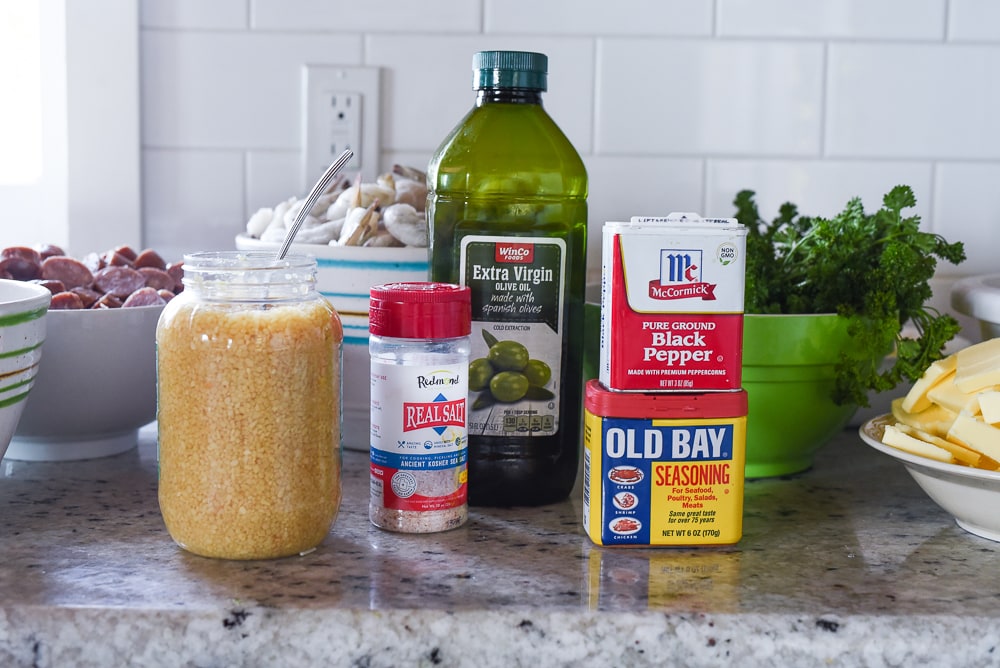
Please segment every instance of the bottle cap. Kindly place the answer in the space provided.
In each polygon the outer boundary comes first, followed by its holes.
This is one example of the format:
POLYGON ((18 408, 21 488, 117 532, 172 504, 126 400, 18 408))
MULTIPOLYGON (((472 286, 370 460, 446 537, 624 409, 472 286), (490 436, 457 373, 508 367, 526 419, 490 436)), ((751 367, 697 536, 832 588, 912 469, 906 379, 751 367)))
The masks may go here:
POLYGON ((513 51, 483 51, 474 54, 472 63, 473 75, 473 90, 489 89, 521 89, 547 91, 547 56, 541 53, 513 51))
POLYGON ((369 330, 371 334, 388 337, 425 339, 434 338, 452 338, 470 335, 471 329, 471 292, 469 287, 446 283, 426 282, 398 282, 374 286, 370 289, 369 330))

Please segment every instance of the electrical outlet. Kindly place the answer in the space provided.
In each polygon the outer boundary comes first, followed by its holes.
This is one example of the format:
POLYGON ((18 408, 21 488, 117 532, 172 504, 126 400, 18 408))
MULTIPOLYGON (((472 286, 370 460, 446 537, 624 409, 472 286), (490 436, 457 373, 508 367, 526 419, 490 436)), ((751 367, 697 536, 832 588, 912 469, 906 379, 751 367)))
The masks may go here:
POLYGON ((345 167, 346 171, 361 172, 364 180, 374 180, 378 173, 379 147, 379 69, 375 67, 320 65, 306 65, 303 69, 302 86, 303 136, 302 165, 303 191, 308 190, 330 164, 348 147, 355 153, 352 159, 345 167))

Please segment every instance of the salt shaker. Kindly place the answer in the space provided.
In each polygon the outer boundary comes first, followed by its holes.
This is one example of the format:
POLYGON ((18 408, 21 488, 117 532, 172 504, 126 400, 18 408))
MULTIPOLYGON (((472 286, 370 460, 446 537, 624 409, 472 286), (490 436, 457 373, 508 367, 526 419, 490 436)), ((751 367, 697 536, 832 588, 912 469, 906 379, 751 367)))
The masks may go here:
POLYGON ((468 448, 466 407, 467 403, 471 321, 470 288, 447 283, 401 282, 371 287, 369 316, 371 372, 370 522, 385 530, 408 533, 429 533, 460 527, 467 519, 467 466, 468 448))

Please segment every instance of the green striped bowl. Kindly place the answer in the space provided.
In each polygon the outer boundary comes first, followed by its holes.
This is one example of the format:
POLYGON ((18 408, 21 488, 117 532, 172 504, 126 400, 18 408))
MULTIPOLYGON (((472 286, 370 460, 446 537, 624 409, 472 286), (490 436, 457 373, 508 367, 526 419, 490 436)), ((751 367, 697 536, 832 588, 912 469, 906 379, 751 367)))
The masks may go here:
POLYGON ((46 333, 46 315, 52 294, 45 288, 36 284, 0 279, 0 457, 5 453, 22 413, 37 374, 46 333))

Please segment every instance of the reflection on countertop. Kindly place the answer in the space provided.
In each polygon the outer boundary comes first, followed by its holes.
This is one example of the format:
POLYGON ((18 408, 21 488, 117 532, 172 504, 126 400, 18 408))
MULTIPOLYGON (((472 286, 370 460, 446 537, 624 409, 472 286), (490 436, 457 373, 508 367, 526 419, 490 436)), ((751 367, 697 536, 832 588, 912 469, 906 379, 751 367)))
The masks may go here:
POLYGON ((923 494, 899 464, 865 446, 851 429, 821 450, 813 470, 791 478, 749 481, 745 496, 744 538, 735 547, 702 549, 618 549, 594 547, 580 527, 580 498, 537 509, 472 509, 468 525, 441 535, 395 535, 371 527, 367 518, 367 455, 345 451, 345 500, 336 526, 320 548, 304 556, 268 562, 218 562, 186 554, 172 543, 160 518, 156 497, 155 424, 140 431, 140 447, 123 455, 84 462, 0 464, 0 666, 120 665, 253 665, 452 666, 671 665, 712 666, 737 660, 744 665, 909 665, 940 662, 945 647, 949 665, 987 665, 1000 641, 1000 583, 995 576, 1000 545, 963 532, 923 494))

